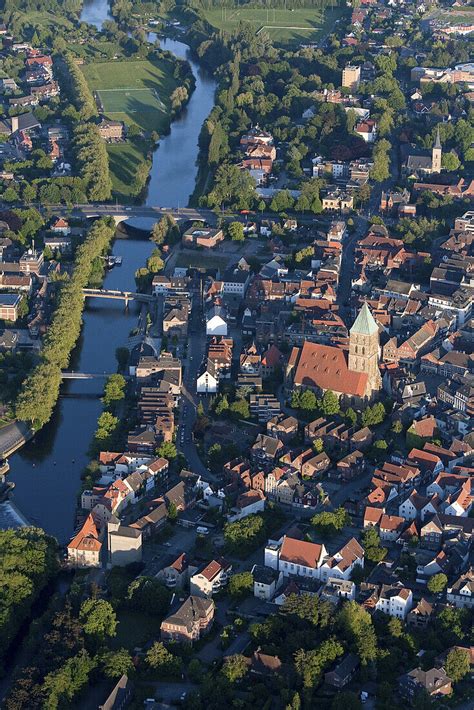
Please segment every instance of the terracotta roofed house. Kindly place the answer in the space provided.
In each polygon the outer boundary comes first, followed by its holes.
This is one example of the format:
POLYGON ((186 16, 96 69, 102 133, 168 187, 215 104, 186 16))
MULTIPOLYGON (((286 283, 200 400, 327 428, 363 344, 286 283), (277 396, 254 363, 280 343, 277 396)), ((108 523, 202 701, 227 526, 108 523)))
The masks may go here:
POLYGON ((99 532, 93 518, 92 514, 89 514, 80 530, 67 546, 68 556, 68 563, 74 567, 100 567, 100 555, 102 544, 99 538, 99 532))

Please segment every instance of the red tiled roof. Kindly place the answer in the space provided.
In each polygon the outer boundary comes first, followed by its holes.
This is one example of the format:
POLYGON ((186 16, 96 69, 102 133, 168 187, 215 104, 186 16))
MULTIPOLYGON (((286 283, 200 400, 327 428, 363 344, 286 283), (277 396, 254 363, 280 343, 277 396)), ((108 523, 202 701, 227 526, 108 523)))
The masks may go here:
POLYGON ((275 345, 271 345, 269 349, 263 354, 262 359, 262 365, 269 367, 273 367, 279 364, 282 359, 282 355, 279 349, 275 345))
POLYGON ((380 529, 388 531, 395 531, 401 528, 405 522, 404 518, 397 516, 393 516, 384 514, 381 519, 380 524, 380 529))
POLYGON ((88 551, 99 551, 101 547, 101 543, 99 540, 99 534, 91 513, 89 514, 84 523, 81 529, 68 545, 68 549, 76 549, 88 551))
POLYGON ((280 552, 280 559, 297 564, 313 568, 317 568, 322 554, 322 545, 298 540, 285 536, 280 552))
POLYGON ((337 348, 305 341, 302 348, 294 380, 295 385, 312 387, 316 386, 324 390, 332 390, 342 394, 363 397, 366 390, 368 377, 366 373, 360 373, 349 370, 345 355, 342 350, 337 348))
MULTIPOLYGON (((376 524, 378 524, 384 513, 383 509, 367 506, 364 513, 364 522, 370 522, 376 524)), ((372 492, 375 493, 375 491, 372 492)))

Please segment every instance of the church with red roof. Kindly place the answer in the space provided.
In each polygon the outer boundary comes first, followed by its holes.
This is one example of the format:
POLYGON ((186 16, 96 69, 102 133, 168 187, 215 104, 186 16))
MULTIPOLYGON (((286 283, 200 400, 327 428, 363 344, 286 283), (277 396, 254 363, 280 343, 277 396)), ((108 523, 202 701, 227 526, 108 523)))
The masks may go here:
POLYGON ((305 341, 302 347, 294 347, 291 353, 286 372, 286 385, 312 389, 319 393, 330 390, 339 396, 349 400, 370 400, 383 387, 378 365, 379 355, 379 329, 366 303, 364 303, 350 331, 349 350, 348 358, 344 351, 337 347, 305 341))

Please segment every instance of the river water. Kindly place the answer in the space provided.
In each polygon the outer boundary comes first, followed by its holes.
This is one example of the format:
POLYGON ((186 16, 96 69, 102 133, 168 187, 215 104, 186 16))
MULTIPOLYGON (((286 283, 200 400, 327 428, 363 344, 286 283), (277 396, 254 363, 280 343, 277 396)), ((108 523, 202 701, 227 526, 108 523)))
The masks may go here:
MULTIPOLYGON (((60 399, 52 419, 32 441, 11 458, 9 479, 15 483, 14 502, 31 522, 40 526, 64 543, 69 539, 73 531, 76 497, 80 487, 80 476, 89 459, 87 453, 101 409, 101 400, 86 396, 101 391, 103 379, 83 381, 69 381, 63 388, 64 395, 60 399)), ((197 171, 198 136, 203 122, 213 106, 215 83, 190 59, 188 46, 178 41, 165 39, 160 45, 180 57, 189 59, 196 78, 196 86, 186 110, 172 125, 170 134, 161 141, 154 153, 146 204, 154 206, 186 206, 194 187, 197 171)), ((82 372, 99 373, 116 371, 115 349, 125 344, 130 331, 137 325, 138 305, 132 303, 126 311, 122 302, 88 298, 84 313, 81 339, 72 356, 71 369, 82 372)), ((134 290, 134 272, 145 263, 153 245, 145 239, 116 239, 112 254, 123 256, 123 265, 107 272, 103 288, 134 290)), ((109 17, 107 1, 103 0, 85 1, 81 19, 100 28, 103 21, 109 17)))

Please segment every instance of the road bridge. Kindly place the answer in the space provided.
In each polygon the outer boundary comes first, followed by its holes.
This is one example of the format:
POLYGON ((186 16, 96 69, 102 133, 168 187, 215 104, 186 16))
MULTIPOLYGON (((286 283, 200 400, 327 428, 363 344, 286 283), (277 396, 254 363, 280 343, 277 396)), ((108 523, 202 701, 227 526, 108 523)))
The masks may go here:
POLYGON ((115 204, 92 203, 94 204, 76 205, 71 209, 63 205, 51 206, 55 213, 66 216, 81 217, 90 219, 104 217, 112 217, 116 225, 131 220, 144 220, 157 222, 165 215, 171 216, 177 221, 205 221, 211 224, 216 223, 216 215, 212 210, 202 209, 171 207, 127 206, 115 204))
POLYGON ((156 301, 156 297, 150 294, 145 294, 127 291, 101 289, 83 288, 83 294, 85 298, 89 297, 110 299, 115 300, 123 300, 127 308, 129 301, 133 300, 145 303, 152 303, 156 301))

